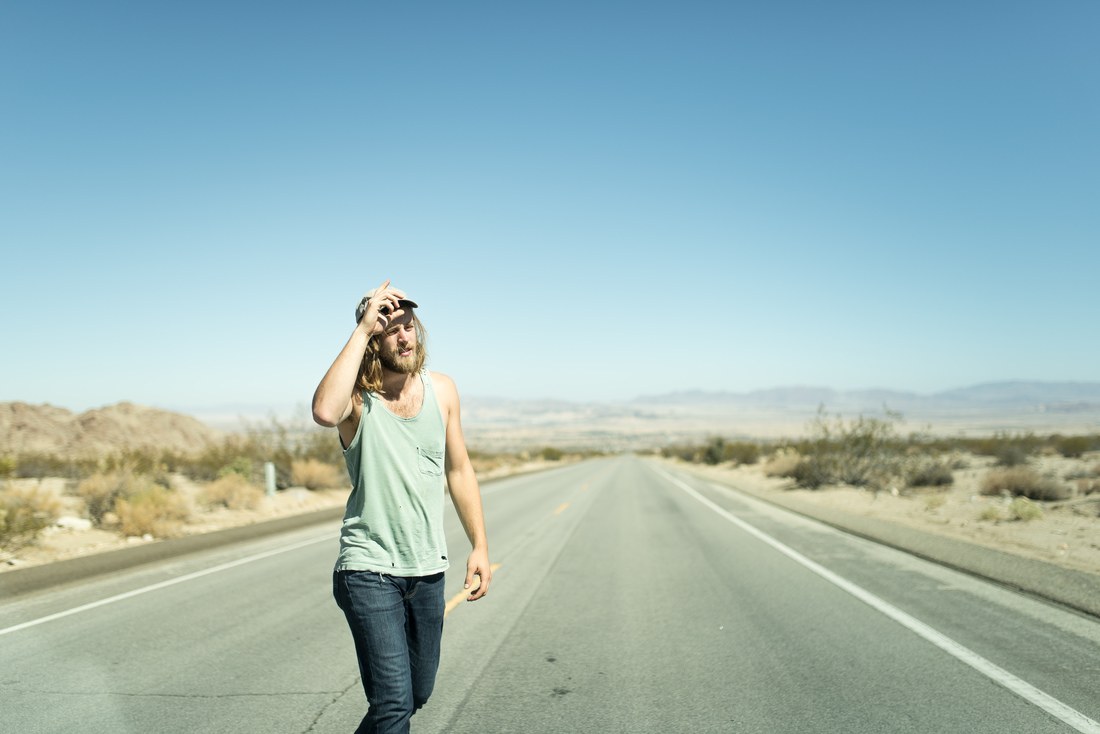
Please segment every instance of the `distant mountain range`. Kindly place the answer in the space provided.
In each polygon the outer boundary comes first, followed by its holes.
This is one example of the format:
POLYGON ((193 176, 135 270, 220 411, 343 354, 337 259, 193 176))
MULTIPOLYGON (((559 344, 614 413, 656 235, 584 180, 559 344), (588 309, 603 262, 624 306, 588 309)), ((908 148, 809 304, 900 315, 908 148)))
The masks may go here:
MULTIPOLYGON (((821 387, 783 387, 744 393, 685 391, 646 396, 619 402, 574 402, 559 400, 519 400, 466 396, 463 401, 463 422, 468 442, 474 450, 505 451, 546 446, 616 450, 655 448, 717 435, 745 439, 791 437, 803 434, 821 408, 831 417, 886 416, 887 410, 902 416, 905 431, 920 429, 942 434, 1020 432, 1077 434, 1100 432, 1100 382, 1065 383, 1016 381, 989 383, 927 395, 893 390, 838 391, 821 387)), ((76 455, 103 454, 128 448, 157 447, 190 453, 222 438, 222 429, 243 429, 249 420, 277 414, 271 408, 236 410, 236 422, 228 408, 191 414, 156 409, 124 402, 76 414, 57 406, 0 402, 0 454, 27 452, 66 452, 76 455)), ((293 430, 312 430, 307 409, 300 406, 291 422, 293 430)))
POLYGON ((623 448, 652 447, 697 440, 708 435, 749 438, 778 438, 803 434, 820 409, 831 417, 900 415, 905 430, 926 430, 942 434, 1014 432, 1055 433, 1100 433, 1100 382, 1063 382, 1013 381, 989 383, 931 394, 888 390, 839 391, 823 387, 784 387, 741 393, 692 390, 644 396, 626 402, 574 403, 563 401, 524 401, 484 398, 464 398, 464 424, 472 443, 514 448, 541 442, 580 447, 623 448))
POLYGON ((632 403, 647 405, 703 405, 728 404, 783 408, 824 405, 842 407, 863 406, 867 409, 918 407, 940 408, 993 407, 1016 409, 1079 409, 1084 406, 1100 407, 1100 382, 1063 382, 1008 381, 987 383, 931 394, 886 390, 838 391, 823 387, 783 387, 742 393, 693 391, 677 392, 636 398, 632 403))

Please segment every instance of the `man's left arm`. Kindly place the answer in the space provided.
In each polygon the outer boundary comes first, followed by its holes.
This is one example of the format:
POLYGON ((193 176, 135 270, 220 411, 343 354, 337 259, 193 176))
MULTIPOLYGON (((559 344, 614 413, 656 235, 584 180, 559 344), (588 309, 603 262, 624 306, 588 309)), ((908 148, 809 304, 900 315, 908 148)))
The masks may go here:
POLYGON ((458 392, 452 380, 444 375, 433 373, 433 382, 440 400, 446 428, 445 447, 445 468, 448 487, 454 505, 472 548, 468 559, 464 588, 471 589, 476 575, 481 582, 467 597, 467 601, 476 601, 487 593, 491 579, 487 537, 478 481, 469 457, 462 432, 458 392))

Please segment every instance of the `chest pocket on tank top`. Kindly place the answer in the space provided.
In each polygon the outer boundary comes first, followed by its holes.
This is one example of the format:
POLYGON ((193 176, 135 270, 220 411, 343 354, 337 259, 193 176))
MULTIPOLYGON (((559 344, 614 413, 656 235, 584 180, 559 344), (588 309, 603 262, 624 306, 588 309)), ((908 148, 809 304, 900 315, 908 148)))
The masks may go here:
POLYGON ((443 450, 423 447, 417 447, 418 459, 418 466, 421 473, 433 476, 438 476, 443 473, 444 465, 444 454, 443 450))

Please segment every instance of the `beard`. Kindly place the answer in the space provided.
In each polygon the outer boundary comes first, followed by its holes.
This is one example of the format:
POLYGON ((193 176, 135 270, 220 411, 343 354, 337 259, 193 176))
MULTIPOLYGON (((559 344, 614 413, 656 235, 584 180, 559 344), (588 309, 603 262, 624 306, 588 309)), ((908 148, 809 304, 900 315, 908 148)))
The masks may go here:
POLYGON ((418 348, 414 347, 412 353, 407 356, 401 356, 394 350, 383 349, 378 354, 380 363, 385 370, 401 374, 412 374, 417 371, 417 356, 418 348))

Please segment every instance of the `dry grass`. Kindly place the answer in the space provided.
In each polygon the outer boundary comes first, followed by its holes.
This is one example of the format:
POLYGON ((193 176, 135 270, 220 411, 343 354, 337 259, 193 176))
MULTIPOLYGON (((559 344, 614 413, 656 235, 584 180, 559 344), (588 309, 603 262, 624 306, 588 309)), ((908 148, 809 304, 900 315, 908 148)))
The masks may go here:
POLYGON ((97 525, 103 525, 108 515, 115 512, 115 507, 118 500, 139 494, 157 486, 152 479, 146 476, 123 470, 124 471, 102 472, 91 475, 79 483, 76 492, 85 501, 89 518, 97 525))
POLYGON ((185 497, 155 482, 151 477, 126 470, 93 474, 77 486, 77 494, 84 499, 90 519, 100 527, 116 527, 125 536, 138 536, 171 537, 179 533, 180 525, 190 517, 190 508, 185 497))
POLYGON ((493 454, 493 455, 482 454, 470 451, 470 459, 476 473, 480 475, 492 472, 508 464, 505 456, 493 454))
POLYGON ((945 493, 935 493, 927 496, 924 501, 925 510, 931 512, 939 509, 945 505, 947 500, 947 497, 945 493))
POLYGON ((1026 497, 1016 497, 1009 506, 1009 513, 1014 520, 1022 521, 1026 522, 1034 520, 1041 519, 1043 515, 1042 509, 1032 501, 1026 497))
POLYGON ((1091 494, 1095 492, 1100 492, 1100 478, 1092 477, 1082 477, 1074 480, 1074 485, 1078 494, 1083 496, 1091 494))
POLYGON ((906 485, 911 488, 924 487, 945 487, 954 484, 954 475, 949 463, 934 457, 919 457, 910 460, 909 465, 904 472, 906 485))
POLYGON ((33 541, 40 531, 51 524, 59 517, 62 507, 61 501, 55 492, 37 487, 4 486, 0 491, 0 547, 11 549, 19 548, 33 541))
POLYGON ((1089 467, 1078 468, 1066 474, 1064 478, 1072 483, 1077 495, 1082 496, 1088 495, 1096 492, 1100 492, 1100 464, 1089 467))
POLYGON ((1058 480, 1041 475, 1033 469, 1025 466, 1017 466, 1000 469, 992 469, 986 476, 980 489, 983 495, 996 495, 1005 494, 1018 497, 1026 497, 1032 500, 1053 501, 1067 498, 1070 494, 1069 488, 1058 480))
POLYGON ((1017 496, 1010 503, 1003 505, 996 505, 985 507, 978 516, 978 520, 998 523, 1006 521, 1014 521, 1029 522, 1043 518, 1043 509, 1037 504, 1026 497, 1017 496))
POLYGON ((163 487, 155 485, 129 497, 116 499, 114 512, 117 517, 119 531, 125 536, 138 536, 151 535, 158 538, 172 537, 179 534, 181 525, 190 517, 190 511, 185 499, 177 493, 163 487))
POLYGON ((250 482, 243 476, 231 473, 203 486, 200 491, 200 500, 207 507, 223 507, 233 510, 249 510, 256 509, 262 502, 265 496, 263 490, 250 482))
POLYGON ((790 477, 801 460, 801 456, 795 451, 781 449, 773 454, 766 462, 763 467, 764 474, 769 477, 790 477))
POLYGON ((998 522, 1004 519, 1004 516, 1000 508, 995 506, 990 506, 983 509, 977 518, 981 521, 994 522, 998 522))
POLYGON ((314 459, 294 460, 291 466, 291 480, 294 485, 301 486, 311 490, 335 488, 344 487, 350 483, 346 472, 331 464, 314 459))

